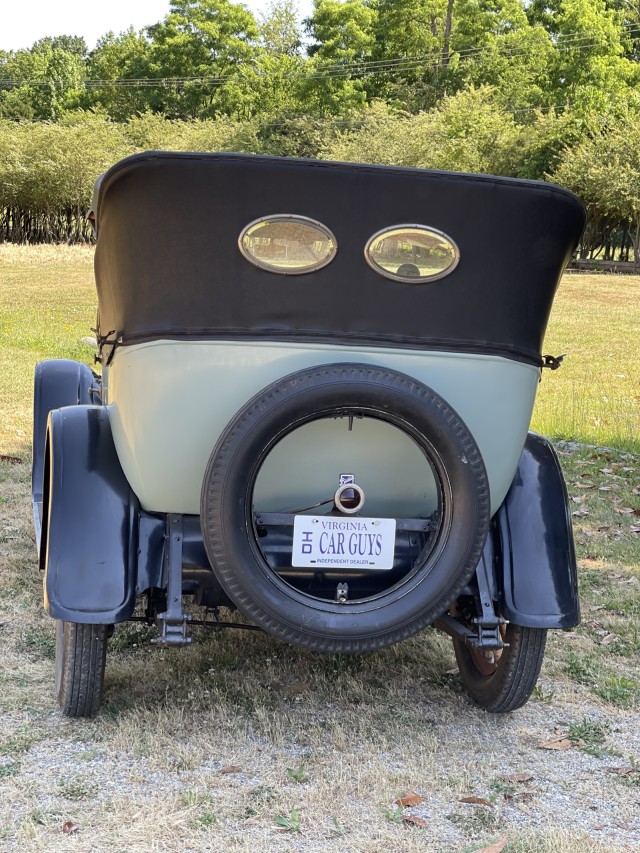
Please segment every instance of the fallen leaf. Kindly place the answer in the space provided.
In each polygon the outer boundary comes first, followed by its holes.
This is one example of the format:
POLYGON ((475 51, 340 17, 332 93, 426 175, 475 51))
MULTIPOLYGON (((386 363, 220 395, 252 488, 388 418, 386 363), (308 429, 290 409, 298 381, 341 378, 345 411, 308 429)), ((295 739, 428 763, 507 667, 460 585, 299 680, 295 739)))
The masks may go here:
POLYGON ((412 807, 424 802, 424 797, 423 797, 412 791, 408 792, 402 797, 395 801, 398 806, 405 807, 412 807))
POLYGON ((542 742, 538 744, 538 748, 543 749, 564 751, 570 749, 572 745, 571 741, 564 736, 560 736, 551 740, 542 742))
POLYGON ((66 821, 63 825, 62 829, 63 833, 68 835, 78 832, 79 826, 71 821, 66 821))
POLYGON ((633 508, 627 507, 615 507, 614 510, 617 513, 623 515, 631 514, 635 514, 635 510, 633 508))
POLYGON ((577 639, 581 637, 581 636, 578 632, 572 631, 568 631, 566 632, 562 632, 561 635, 563 639, 577 639))
POLYGON ((513 774, 504 778, 505 780, 512 783, 522 783, 527 782, 533 780, 534 776, 532 774, 525 772, 521 773, 513 774))
POLYGON ((609 633, 601 639, 600 644, 606 646, 610 645, 619 639, 615 633, 609 633))
POLYGON ((7 462, 14 464, 20 464, 22 461, 22 459, 18 457, 8 455, 0 454, 0 461, 7 462))
POLYGON ((418 827, 424 828, 428 826, 427 821, 419 817, 408 814, 406 815, 402 815, 402 821, 409 824, 414 825, 418 827))
POLYGON ((598 469, 601 473, 605 474, 609 474, 613 473, 613 469, 605 467, 605 468, 598 469))
POLYGON ((473 853, 501 853, 508 842, 506 837, 502 837, 497 841, 490 845, 477 850, 473 853))
POLYGON ((598 486, 598 490, 603 491, 609 491, 613 490, 613 486, 609 485, 598 486))
POLYGON ((589 489, 595 487, 595 483, 589 481, 581 482, 577 481, 579 482, 574 483, 575 488, 585 489, 589 489))
POLYGON ((637 526, 633 525, 629 528, 631 533, 640 533, 640 526, 637 526))
POLYGON ((242 768, 238 766, 233 765, 229 765, 222 768, 218 771, 221 774, 233 774, 242 772, 242 768))
POLYGON ((510 801, 521 801, 526 802, 531 800, 536 795, 537 791, 535 790, 524 790, 515 793, 509 794, 508 793, 504 795, 504 799, 509 802, 510 801))
POLYGON ((587 515, 589 515, 589 511, 586 507, 582 506, 580 508, 572 512, 572 516, 579 517, 583 517, 587 515))
POLYGON ((459 802, 470 804, 475 804, 487 806, 492 807, 492 803, 486 799, 482 797, 472 796, 460 798, 459 802))
POLYGON ((610 767, 606 768, 606 772, 614 774, 625 777, 632 777, 637 774, 640 775, 640 768, 636 767, 628 766, 622 767, 610 767))

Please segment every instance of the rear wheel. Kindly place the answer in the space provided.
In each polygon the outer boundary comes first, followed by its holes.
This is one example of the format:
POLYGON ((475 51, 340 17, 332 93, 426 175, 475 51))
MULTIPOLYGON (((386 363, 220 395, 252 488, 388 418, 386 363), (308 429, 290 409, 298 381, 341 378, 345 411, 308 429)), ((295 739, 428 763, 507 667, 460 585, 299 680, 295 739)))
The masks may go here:
POLYGON ((56 631, 56 679, 55 688, 58 701, 64 715, 71 717, 90 716, 97 713, 101 702, 106 659, 107 636, 108 626, 72 623, 58 620, 56 631))
POLYGON ((529 628, 509 623, 503 631, 504 648, 493 652, 485 652, 466 646, 461 640, 454 640, 455 654, 462 682, 469 695, 483 708, 494 713, 506 713, 522 707, 529 699, 535 687, 543 661, 547 629, 529 628))

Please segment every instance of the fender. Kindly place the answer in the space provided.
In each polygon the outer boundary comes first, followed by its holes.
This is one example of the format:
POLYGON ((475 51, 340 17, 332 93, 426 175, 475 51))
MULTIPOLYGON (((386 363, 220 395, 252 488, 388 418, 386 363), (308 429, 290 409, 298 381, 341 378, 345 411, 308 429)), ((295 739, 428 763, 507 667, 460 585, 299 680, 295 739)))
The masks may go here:
POLYGON ((534 433, 529 433, 510 489, 494 520, 495 565, 502 613, 508 620, 525 627, 540 628, 565 628, 577 625, 580 619, 575 552, 566 487, 557 455, 549 441, 534 433))
POLYGON ((65 621, 96 624, 107 624, 124 621, 132 615, 135 603, 138 527, 138 502, 123 473, 113 442, 107 408, 102 406, 72 406, 51 411, 48 421, 45 448, 43 519, 40 561, 45 572, 44 587, 45 610, 52 617, 65 621))
POLYGON ((64 359, 50 359, 36 365, 34 380, 34 398, 32 484, 32 493, 37 545, 39 550, 40 545, 46 428, 49 412, 64 406, 73 406, 92 403, 90 390, 94 383, 95 376, 87 365, 72 360, 64 359))

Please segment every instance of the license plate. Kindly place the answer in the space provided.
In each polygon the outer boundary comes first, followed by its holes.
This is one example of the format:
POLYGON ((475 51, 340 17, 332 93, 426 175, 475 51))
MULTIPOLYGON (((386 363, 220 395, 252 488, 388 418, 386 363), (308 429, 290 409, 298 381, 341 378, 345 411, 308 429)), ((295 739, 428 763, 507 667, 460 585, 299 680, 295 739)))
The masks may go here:
POLYGON ((297 515, 294 520, 294 530, 292 556, 292 567, 314 567, 320 571, 324 569, 363 570, 371 571, 391 569, 394 562, 396 519, 325 516, 307 516, 297 515))

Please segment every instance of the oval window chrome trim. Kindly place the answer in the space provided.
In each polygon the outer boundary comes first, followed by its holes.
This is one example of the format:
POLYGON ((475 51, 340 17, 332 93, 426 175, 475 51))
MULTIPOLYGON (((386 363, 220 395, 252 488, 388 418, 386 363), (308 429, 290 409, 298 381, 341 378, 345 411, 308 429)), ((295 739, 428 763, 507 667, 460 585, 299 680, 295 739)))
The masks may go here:
POLYGON ((328 265, 336 256, 338 247, 336 238, 332 231, 324 224, 311 218, 294 214, 274 214, 261 217, 247 224, 242 230, 238 238, 238 246, 243 257, 256 267, 271 272, 283 275, 301 275, 316 271, 328 265), (305 227, 316 232, 331 244, 326 254, 309 264, 299 267, 286 267, 255 256, 244 243, 244 239, 249 236, 252 229, 258 229, 268 223, 290 223, 305 227))
POLYGON ((386 227, 373 234, 366 243, 364 250, 365 261, 378 274, 391 280, 412 284, 426 284, 446 277, 456 268, 460 260, 460 250, 456 242, 447 234, 441 230, 434 227, 415 223, 405 223, 386 227), (402 232, 404 231, 416 231, 439 238, 450 246, 453 251, 453 257, 450 263, 443 269, 430 274, 409 276, 400 274, 387 269, 377 262, 371 255, 371 249, 376 241, 385 236, 390 236, 395 232, 402 232))

